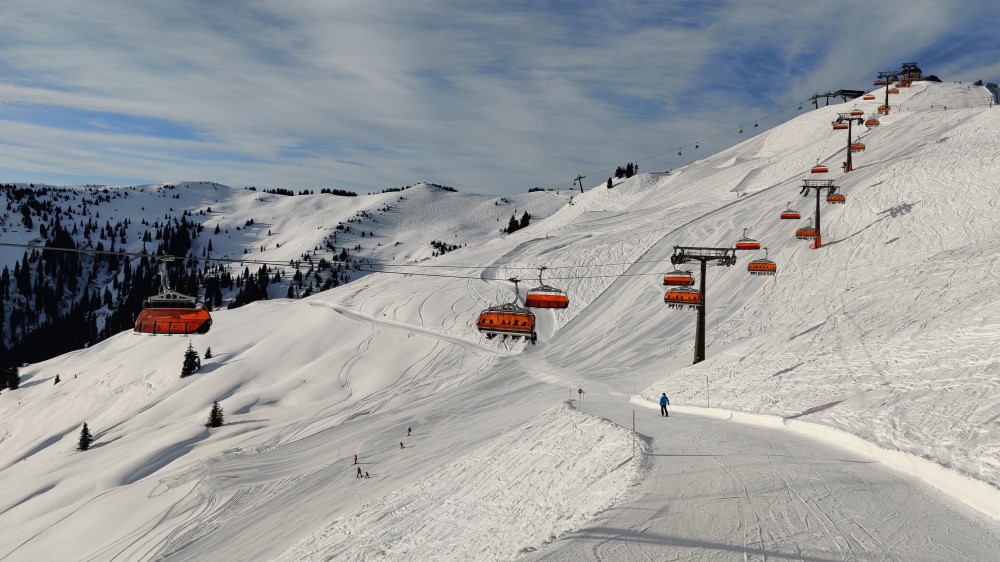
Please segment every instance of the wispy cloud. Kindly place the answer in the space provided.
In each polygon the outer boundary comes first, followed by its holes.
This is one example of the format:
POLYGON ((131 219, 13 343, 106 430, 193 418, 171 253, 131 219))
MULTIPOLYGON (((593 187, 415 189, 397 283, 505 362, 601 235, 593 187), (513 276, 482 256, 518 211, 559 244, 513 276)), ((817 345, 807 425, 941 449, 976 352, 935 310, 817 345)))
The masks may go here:
MULTIPOLYGON (((944 79, 996 79, 997 48, 991 39, 998 17, 986 2, 863 2, 705 1, 576 3, 567 1, 482 3, 436 0, 400 3, 371 1, 99 3, 7 0, 0 23, 0 123, 3 132, 0 169, 5 181, 120 182, 208 179, 236 185, 332 186, 367 191, 426 179, 472 191, 503 193, 568 183, 572 177, 666 151, 797 102, 818 90, 867 87, 875 71, 912 59, 944 79)), ((713 140, 712 150, 743 139, 737 135, 713 140)), ((674 166, 681 160, 665 156, 652 167, 674 166)))

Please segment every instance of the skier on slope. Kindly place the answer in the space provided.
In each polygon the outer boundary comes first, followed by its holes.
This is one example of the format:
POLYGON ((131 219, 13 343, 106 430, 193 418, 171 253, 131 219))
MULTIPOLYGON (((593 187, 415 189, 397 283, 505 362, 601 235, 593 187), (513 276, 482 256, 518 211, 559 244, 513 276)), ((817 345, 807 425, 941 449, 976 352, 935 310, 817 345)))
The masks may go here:
POLYGON ((669 404, 669 400, 666 394, 664 392, 660 398, 659 402, 661 410, 661 416, 669 417, 669 414, 667 408, 669 404))

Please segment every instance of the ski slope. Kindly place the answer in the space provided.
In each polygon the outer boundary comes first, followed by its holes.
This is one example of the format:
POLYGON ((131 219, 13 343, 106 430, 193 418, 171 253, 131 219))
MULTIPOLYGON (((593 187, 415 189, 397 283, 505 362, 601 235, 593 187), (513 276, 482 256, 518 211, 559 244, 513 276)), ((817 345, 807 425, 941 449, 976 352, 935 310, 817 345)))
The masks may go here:
MULTIPOLYGON (((263 207, 241 191, 211 204, 236 225, 252 217, 282 238, 282 246, 243 241, 268 259, 292 259, 320 242, 337 221, 390 204, 409 205, 404 215, 382 215, 374 253, 398 265, 304 300, 268 300, 217 314, 210 334, 190 338, 121 334, 94 346, 22 369, 22 389, 0 395, 0 479, 19 484, 0 500, 1 560, 494 559, 765 559, 987 559, 1000 543, 998 519, 872 458, 777 430, 692 415, 698 406, 812 422, 946 468, 957 480, 1000 489, 1000 357, 991 346, 999 332, 998 258, 1000 113, 980 103, 987 90, 967 85, 919 83, 891 98, 894 110, 859 136, 867 146, 848 175, 838 173, 847 136, 829 125, 844 105, 821 108, 666 176, 638 175, 608 190, 601 185, 567 201, 543 192, 500 209, 494 198, 474 202, 428 189, 375 195, 311 214, 307 198, 291 197, 263 207), (744 256, 734 268, 708 268, 708 360, 692 367, 694 313, 664 306, 662 280, 675 246, 731 246, 746 227, 779 266, 775 278, 750 277, 744 256), (537 311, 539 345, 485 340, 474 329, 481 308, 514 298, 508 276, 531 280, 540 265, 548 266, 544 281, 569 291, 570 308, 537 311), (816 161, 827 163, 848 204, 822 205, 824 249, 814 250, 793 236, 815 204, 799 197, 799 187, 816 161), (630 433, 633 393, 653 401, 662 391, 688 410, 665 421, 639 406, 637 436, 630 433), (215 354, 193 378, 177 378, 187 342, 215 354), (493 236, 516 206, 545 219, 503 238, 493 236), (424 241, 449 236, 470 245, 422 263, 444 268, 408 268, 431 254, 424 241), (203 426, 213 400, 224 405, 227 424, 211 431, 203 426), (97 437, 93 450, 75 452, 76 435, 85 420, 97 437), (803 221, 777 220, 788 201, 803 214, 803 221), (354 453, 372 478, 355 479, 354 453)), ((869 114, 881 102, 857 102, 869 114)))

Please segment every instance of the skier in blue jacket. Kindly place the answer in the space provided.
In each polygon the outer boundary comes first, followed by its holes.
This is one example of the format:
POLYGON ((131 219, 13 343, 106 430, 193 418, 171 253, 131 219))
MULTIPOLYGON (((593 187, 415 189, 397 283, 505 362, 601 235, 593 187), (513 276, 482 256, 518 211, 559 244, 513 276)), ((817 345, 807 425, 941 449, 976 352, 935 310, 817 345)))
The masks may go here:
POLYGON ((667 406, 669 405, 669 400, 666 394, 664 392, 660 398, 659 402, 661 410, 661 416, 670 417, 667 410, 667 406))

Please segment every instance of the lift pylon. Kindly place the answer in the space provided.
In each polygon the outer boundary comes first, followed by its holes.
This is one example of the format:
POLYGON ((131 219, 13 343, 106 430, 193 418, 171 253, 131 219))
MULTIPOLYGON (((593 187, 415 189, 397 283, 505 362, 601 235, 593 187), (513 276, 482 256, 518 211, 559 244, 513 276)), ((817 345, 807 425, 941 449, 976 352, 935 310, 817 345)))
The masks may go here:
POLYGON ((701 274, 699 279, 701 296, 700 303, 696 306, 697 314, 694 359, 693 364, 701 362, 705 359, 705 328, 706 306, 706 284, 707 264, 711 262, 728 267, 736 264, 736 248, 689 247, 675 246, 674 253, 671 257, 671 264, 678 265, 698 260, 701 265, 701 274))
POLYGON ((843 172, 847 173, 853 170, 852 147, 852 142, 853 136, 852 132, 855 121, 860 125, 864 123, 863 113, 857 116, 855 111, 845 113, 839 113, 836 123, 845 123, 848 132, 847 137, 847 142, 846 159, 843 165, 843 172))
POLYGON ((835 193, 839 186, 834 185, 834 180, 803 180, 804 183, 800 192, 803 197, 809 196, 811 191, 815 191, 816 201, 815 217, 816 221, 815 227, 816 235, 813 239, 812 249, 822 248, 821 214, 821 191, 826 190, 828 195, 835 193))

